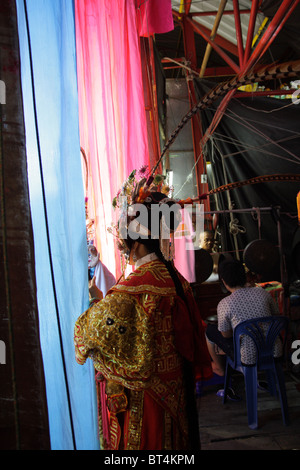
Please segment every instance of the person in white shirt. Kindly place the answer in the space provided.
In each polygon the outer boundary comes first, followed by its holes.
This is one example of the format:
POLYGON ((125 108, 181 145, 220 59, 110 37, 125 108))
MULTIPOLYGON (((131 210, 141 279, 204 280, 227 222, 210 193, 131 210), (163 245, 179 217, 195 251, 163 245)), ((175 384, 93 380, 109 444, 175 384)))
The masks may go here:
MULTIPOLYGON (((219 264, 219 276, 226 288, 231 294, 220 301, 217 307, 217 314, 218 324, 208 324, 206 331, 207 344, 212 361, 213 371, 218 375, 223 376, 225 372, 224 365, 224 354, 218 354, 219 349, 229 356, 233 357, 233 331, 236 326, 243 321, 278 314, 278 310, 270 294, 261 287, 247 287, 245 270, 241 262, 233 260, 227 260, 219 264)), ((256 350, 250 338, 245 337, 241 344, 241 354, 242 362, 246 365, 255 363, 256 357, 256 350)), ((277 344, 274 356, 281 355, 280 344, 277 344)))

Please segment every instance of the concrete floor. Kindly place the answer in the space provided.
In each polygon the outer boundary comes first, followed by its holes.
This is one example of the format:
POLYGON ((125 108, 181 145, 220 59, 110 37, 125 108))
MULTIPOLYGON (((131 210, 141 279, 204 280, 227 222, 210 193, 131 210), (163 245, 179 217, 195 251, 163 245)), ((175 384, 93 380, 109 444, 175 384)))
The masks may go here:
POLYGON ((264 391, 258 391, 258 415, 259 427, 256 431, 248 428, 244 382, 242 374, 235 374, 233 378, 234 389, 242 396, 242 401, 234 402, 229 400, 223 405, 222 398, 215 394, 223 385, 211 385, 203 388, 201 396, 197 398, 201 445, 202 450, 300 450, 300 377, 286 371, 286 385, 289 409, 290 424, 286 427, 283 423, 279 401, 264 391))

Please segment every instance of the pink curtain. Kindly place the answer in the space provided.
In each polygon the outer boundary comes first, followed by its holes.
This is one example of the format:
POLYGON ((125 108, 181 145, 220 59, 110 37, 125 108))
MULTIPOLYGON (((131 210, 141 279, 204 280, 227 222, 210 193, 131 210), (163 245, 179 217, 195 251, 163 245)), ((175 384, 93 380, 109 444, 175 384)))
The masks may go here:
POLYGON ((171 16, 171 0, 162 0, 157 4, 156 0, 143 1, 139 0, 75 0, 76 39, 79 104, 80 142, 87 158, 88 206, 89 217, 95 220, 95 243, 100 254, 101 260, 117 278, 120 273, 120 260, 112 235, 107 232, 107 228, 115 218, 111 203, 122 183, 133 169, 138 169, 145 164, 150 166, 147 133, 147 124, 144 99, 140 49, 140 35, 144 34, 144 25, 151 25, 151 32, 163 32, 163 22, 167 31, 170 27, 170 19, 165 22, 166 18, 171 16))
POLYGON ((155 33, 165 33, 170 31, 174 29, 171 0, 136 0, 137 8, 137 21, 138 29, 140 36, 147 36, 151 35, 155 33))
POLYGON ((112 200, 123 182, 132 170, 149 163, 146 122, 140 58, 139 39, 137 32, 135 2, 120 0, 109 1, 105 0, 75 0, 77 65, 79 101, 80 143, 86 154, 88 162, 88 204, 89 216, 95 219, 96 236, 95 241, 102 261, 113 274, 119 275, 118 256, 116 252, 112 235, 107 232, 107 228, 113 220, 112 200))

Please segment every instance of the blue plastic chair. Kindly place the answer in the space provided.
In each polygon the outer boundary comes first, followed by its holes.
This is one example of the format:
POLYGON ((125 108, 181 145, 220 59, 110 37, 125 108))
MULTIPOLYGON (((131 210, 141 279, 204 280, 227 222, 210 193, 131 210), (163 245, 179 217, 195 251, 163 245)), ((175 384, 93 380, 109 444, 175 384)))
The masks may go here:
POLYGON ((266 371, 268 385, 268 389, 271 395, 278 397, 279 393, 283 421, 286 426, 289 422, 287 401, 284 374, 282 368, 280 359, 274 359, 273 354, 274 344, 277 337, 281 334, 283 355, 286 341, 288 322, 288 318, 283 316, 270 316, 249 320, 242 322, 235 328, 233 333, 234 351, 234 360, 227 357, 226 362, 223 403, 226 403, 227 394, 231 372, 235 370, 243 373, 245 382, 248 420, 248 424, 251 429, 258 429, 257 397, 258 379, 257 377, 258 371, 266 371), (240 340, 241 335, 248 335, 253 341, 256 347, 256 363, 253 365, 243 365, 241 361, 240 340))

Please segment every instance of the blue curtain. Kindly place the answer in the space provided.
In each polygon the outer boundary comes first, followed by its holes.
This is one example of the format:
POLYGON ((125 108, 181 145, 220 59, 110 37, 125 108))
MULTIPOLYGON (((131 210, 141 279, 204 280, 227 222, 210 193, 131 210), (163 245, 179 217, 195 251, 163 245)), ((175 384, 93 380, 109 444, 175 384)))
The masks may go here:
POLYGON ((79 315, 88 307, 87 249, 85 223, 84 191, 81 170, 81 161, 79 136, 74 9, 72 0, 16 0, 18 16, 22 84, 31 211, 34 236, 36 275, 41 344, 45 375, 51 444, 52 450, 95 450, 99 448, 97 414, 97 403, 93 367, 90 360, 84 367, 75 363, 73 339, 74 324, 79 315))

